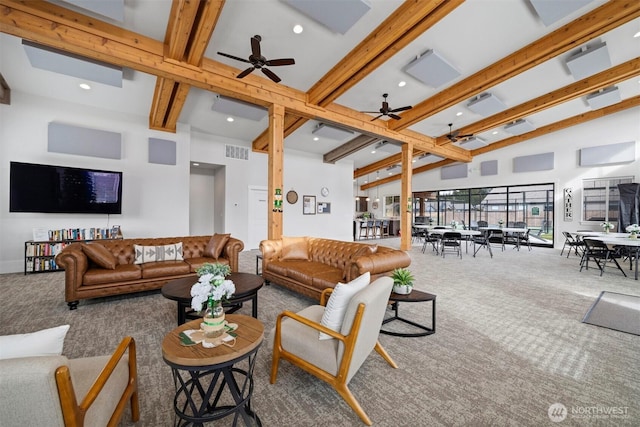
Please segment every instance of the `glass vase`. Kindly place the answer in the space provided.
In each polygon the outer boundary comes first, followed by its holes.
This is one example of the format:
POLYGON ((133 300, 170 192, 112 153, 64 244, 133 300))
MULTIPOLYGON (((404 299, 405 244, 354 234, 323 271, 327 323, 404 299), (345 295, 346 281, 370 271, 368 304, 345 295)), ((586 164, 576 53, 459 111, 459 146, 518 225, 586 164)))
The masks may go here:
POLYGON ((216 338, 222 336, 224 332, 225 316, 222 304, 220 301, 214 301, 210 296, 207 303, 207 308, 204 313, 202 328, 206 338, 216 338))

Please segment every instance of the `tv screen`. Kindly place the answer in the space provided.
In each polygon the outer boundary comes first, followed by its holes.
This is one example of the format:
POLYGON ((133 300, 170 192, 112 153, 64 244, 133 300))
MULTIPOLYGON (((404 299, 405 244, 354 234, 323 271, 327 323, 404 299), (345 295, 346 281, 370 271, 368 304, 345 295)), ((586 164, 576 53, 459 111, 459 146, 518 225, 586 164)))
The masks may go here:
POLYGON ((76 213, 121 214, 122 178, 122 173, 118 172, 26 163, 10 162, 10 212, 76 213))

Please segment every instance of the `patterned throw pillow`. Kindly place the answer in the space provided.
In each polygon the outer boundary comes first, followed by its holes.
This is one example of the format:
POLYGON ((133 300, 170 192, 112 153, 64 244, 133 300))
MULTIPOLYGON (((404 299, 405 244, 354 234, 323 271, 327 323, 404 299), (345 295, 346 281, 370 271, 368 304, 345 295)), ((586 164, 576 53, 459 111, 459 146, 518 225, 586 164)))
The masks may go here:
POLYGON ((134 264, 140 264, 152 262, 183 260, 183 255, 182 242, 159 246, 148 246, 134 245, 135 259, 134 264))

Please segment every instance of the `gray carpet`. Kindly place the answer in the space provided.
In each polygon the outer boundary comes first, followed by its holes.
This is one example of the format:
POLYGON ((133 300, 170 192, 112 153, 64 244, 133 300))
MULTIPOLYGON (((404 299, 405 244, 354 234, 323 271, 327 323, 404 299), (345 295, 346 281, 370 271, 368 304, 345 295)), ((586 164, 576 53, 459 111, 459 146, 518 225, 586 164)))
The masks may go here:
POLYGON ((640 297, 636 296, 603 291, 586 314, 583 320, 586 323, 632 334, 640 335, 640 297))
MULTIPOLYGON (((550 405, 561 402, 570 413, 562 425, 602 425, 633 426, 640 425, 640 337, 580 322, 602 290, 640 296, 640 283, 612 269, 600 277, 597 268, 579 272, 578 258, 559 256, 559 250, 535 248, 530 252, 495 248, 493 260, 483 249, 476 258, 437 257, 429 250, 423 255, 416 245, 411 252, 412 270, 417 278, 416 288, 437 295, 437 333, 416 339, 380 335, 380 341, 400 367, 394 370, 374 352, 351 381, 350 388, 376 426, 531 426, 554 425, 547 415, 550 405), (625 415, 615 417, 584 415, 593 408, 625 408, 625 415)), ((132 335, 137 340, 142 418, 138 426, 168 426, 173 424, 172 401, 174 391, 169 367, 162 360, 160 345, 164 335, 176 326, 175 304, 156 292, 81 302, 77 311, 68 311, 63 296, 63 273, 31 275, 11 274, 0 276, 3 305, 0 315, 0 334, 22 333, 63 324, 71 324, 63 353, 72 358, 111 353, 124 335, 132 335)), ((283 361, 276 385, 269 384, 270 352, 266 344, 258 351, 253 406, 265 426, 359 426, 363 424, 331 387, 283 361)), ((278 313, 285 309, 299 310, 313 302, 274 285, 261 289, 259 296, 259 316, 269 333, 278 313)), ((427 320, 429 304, 404 304, 401 315, 427 320)), ((255 272, 255 251, 241 253, 241 271, 255 272)), ((398 247, 398 239, 388 239, 377 243, 398 247)), ((251 314, 249 302, 240 312, 251 314)), ((126 418, 122 425, 132 425, 126 418)))

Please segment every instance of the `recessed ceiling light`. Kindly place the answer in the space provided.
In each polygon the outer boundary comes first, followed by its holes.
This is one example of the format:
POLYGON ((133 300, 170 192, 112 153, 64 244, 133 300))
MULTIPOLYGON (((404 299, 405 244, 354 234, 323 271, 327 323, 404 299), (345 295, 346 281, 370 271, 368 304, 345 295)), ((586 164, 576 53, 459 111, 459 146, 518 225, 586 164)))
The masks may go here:
POLYGON ((318 141, 319 139, 319 137, 315 137, 314 136, 313 141, 318 141))
POLYGON ((193 163, 193 166, 199 166, 199 163, 193 163))
MULTIPOLYGON (((392 174, 392 172, 389 172, 388 175, 391 176, 392 174)), ((414 160, 414 162, 415 162, 415 161, 414 160)))
POLYGON ((89 84, 85 83, 80 83, 79 86, 81 89, 88 90, 92 89, 91 88, 91 86, 89 84))
POLYGON ((229 122, 233 122, 234 120, 234 118, 232 117, 227 117, 226 121, 227 120, 229 122))
POLYGON ((493 131, 492 134, 495 135, 499 133, 497 130, 495 131, 493 131))
POLYGON ((406 81, 400 81, 398 84, 399 87, 404 87, 406 85, 406 81))
POLYGON ((375 154, 376 152, 376 150, 372 150, 371 153, 371 154, 375 154))
POLYGON ((635 33, 633 37, 636 38, 640 37, 640 31, 636 33, 635 33))
POLYGON ((463 112, 458 112, 457 111, 456 116, 460 116, 463 115, 463 112))
POLYGON ((293 26, 293 31, 295 34, 299 34, 303 32, 303 27, 301 25, 297 24, 293 26))
POLYGON ((416 161, 416 159, 414 159, 413 158, 412 163, 415 163, 416 161))
POLYGON ((368 184, 368 180, 364 180, 365 185, 367 182, 368 184))

